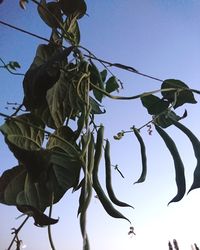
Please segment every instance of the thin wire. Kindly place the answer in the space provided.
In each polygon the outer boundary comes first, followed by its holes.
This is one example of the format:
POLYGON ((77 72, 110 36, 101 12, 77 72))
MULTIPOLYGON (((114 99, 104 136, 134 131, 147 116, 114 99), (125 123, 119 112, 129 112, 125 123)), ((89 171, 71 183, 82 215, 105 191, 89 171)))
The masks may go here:
MULTIPOLYGON (((93 59, 98 61, 103 64, 108 64, 111 68, 111 66, 119 68, 123 70, 125 70, 142 76, 145 77, 161 82, 163 82, 163 80, 156 77, 145 74, 140 72, 133 68, 133 67, 118 63, 112 63, 105 60, 100 59, 98 58, 92 53, 87 49, 81 46, 76 46, 85 50, 90 54, 88 55, 86 55, 84 54, 85 57, 93 59)), ((48 39, 31 32, 28 31, 17 27, 13 25, 7 23, 1 20, 0 19, 0 24, 2 24, 18 31, 22 32, 26 34, 42 40, 51 43, 53 43, 54 42, 48 39)), ((67 47, 63 46, 61 47, 65 48, 67 47)), ((106 68, 107 68, 105 65, 103 66, 106 68)), ((108 70, 109 72, 109 69, 108 70)))

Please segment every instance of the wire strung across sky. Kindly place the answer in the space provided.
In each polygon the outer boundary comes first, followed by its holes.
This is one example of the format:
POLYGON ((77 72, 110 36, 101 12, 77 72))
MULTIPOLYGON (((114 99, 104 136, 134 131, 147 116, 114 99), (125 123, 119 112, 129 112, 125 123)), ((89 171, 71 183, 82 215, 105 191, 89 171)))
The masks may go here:
MULTIPOLYGON (((156 77, 145 74, 140 72, 134 68, 130 66, 125 65, 120 63, 112 63, 105 60, 100 59, 93 55, 91 55, 92 53, 90 53, 90 51, 81 46, 76 46, 79 47, 80 47, 88 52, 90 55, 86 55, 84 53, 84 56, 98 61, 101 63, 107 64, 110 67, 116 67, 123 70, 129 71, 129 72, 137 74, 142 76, 145 77, 161 82, 163 82, 163 80, 156 77)), ((47 42, 52 43, 52 41, 48 39, 36 34, 23 29, 10 24, 1 20, 0 19, 0 24, 1 24, 10 28, 14 29, 18 31, 26 34, 39 39, 47 42)), ((66 48, 65 46, 62 47, 66 48)))

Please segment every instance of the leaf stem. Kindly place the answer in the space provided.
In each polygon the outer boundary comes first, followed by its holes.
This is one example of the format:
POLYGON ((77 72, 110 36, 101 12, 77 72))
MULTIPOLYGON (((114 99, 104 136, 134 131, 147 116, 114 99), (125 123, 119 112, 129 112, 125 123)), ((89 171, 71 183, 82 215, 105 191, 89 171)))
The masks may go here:
POLYGON ((13 244, 18 236, 19 231, 20 231, 27 221, 29 217, 30 216, 27 216, 20 226, 16 229, 14 229, 14 234, 15 234, 7 250, 10 250, 13 244))
MULTIPOLYGON (((24 76, 24 74, 22 73, 16 73, 11 71, 8 67, 6 63, 0 58, 1 63, 2 61, 3 66, 0 66, 0 68, 4 68, 5 69, 11 74, 15 75, 24 76)), ((2 22, 1 20, 0 23, 2 22)))
MULTIPOLYGON (((50 245, 52 249, 52 250, 56 250, 55 245, 54 247, 54 243, 52 237, 51 229, 51 225, 48 225, 48 236, 50 245)), ((52 193, 52 197, 51 204, 49 210, 49 216, 51 219, 53 205, 54 199, 54 193, 52 193)))

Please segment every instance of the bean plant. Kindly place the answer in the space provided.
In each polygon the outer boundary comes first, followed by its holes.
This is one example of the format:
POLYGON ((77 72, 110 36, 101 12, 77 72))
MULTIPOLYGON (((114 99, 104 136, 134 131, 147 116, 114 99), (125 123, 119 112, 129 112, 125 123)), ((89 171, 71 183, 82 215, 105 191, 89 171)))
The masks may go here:
MULTIPOLYGON (((110 140, 104 136, 104 125, 97 123, 96 117, 106 115, 101 103, 104 98, 110 98, 114 101, 138 99, 150 115, 150 121, 141 128, 131 127, 130 131, 120 131, 113 137, 116 141, 121 139, 127 134, 133 133, 138 141, 141 151, 142 170, 141 175, 136 182, 140 183, 145 181, 147 172, 147 160, 145 144, 139 130, 148 126, 150 134, 153 126, 164 142, 174 161, 175 177, 177 192, 170 202, 177 202, 182 199, 186 191, 184 165, 175 143, 165 130, 168 126, 173 126, 185 134, 192 144, 197 161, 197 165, 194 174, 194 181, 189 191, 200 187, 200 143, 197 137, 179 121, 188 116, 186 111, 182 116, 176 115, 176 110, 187 103, 196 104, 194 93, 199 94, 198 90, 191 89, 182 81, 175 79, 160 80, 162 86, 157 90, 130 96, 121 96, 117 94, 120 90, 122 82, 110 71, 110 67, 116 67, 122 70, 127 70, 136 74, 145 75, 133 68, 119 63, 113 63, 97 58, 89 49, 82 46, 80 40, 79 20, 87 14, 87 6, 85 0, 64 0, 52 1, 20 0, 19 4, 23 9, 29 1, 36 5, 38 13, 42 20, 51 30, 51 36, 38 46, 32 63, 24 76, 23 83, 24 96, 21 104, 12 115, 1 114, 5 119, 5 123, 0 126, 0 130, 4 137, 6 144, 17 160, 18 164, 4 172, 0 178, 0 202, 6 205, 13 205, 23 214, 27 215, 25 221, 15 232, 15 237, 8 249, 17 241, 19 231, 29 217, 33 217, 35 226, 49 226, 58 223, 58 219, 51 218, 51 213, 46 214, 46 210, 49 206, 51 212, 53 204, 58 203, 67 191, 72 188, 73 192, 80 191, 79 204, 77 211, 80 221, 80 228, 83 239, 83 250, 90 250, 89 241, 86 230, 86 213, 92 197, 92 191, 94 190, 105 211, 112 217, 125 219, 130 222, 123 214, 116 209, 114 205, 122 207, 133 207, 117 198, 112 187, 111 176, 110 140), (106 193, 99 180, 99 171, 100 161, 104 161, 106 169, 106 193), (97 62, 102 64, 103 70, 97 68, 97 62), (21 111, 23 106, 26 111, 21 111), (160 98, 157 94, 161 94, 160 98)), ((2 67, 14 74, 20 66, 16 61, 6 63, 1 59, 2 67)), ((55 249, 50 236, 51 249, 55 249)), ((134 233, 132 225, 130 232, 134 233)))

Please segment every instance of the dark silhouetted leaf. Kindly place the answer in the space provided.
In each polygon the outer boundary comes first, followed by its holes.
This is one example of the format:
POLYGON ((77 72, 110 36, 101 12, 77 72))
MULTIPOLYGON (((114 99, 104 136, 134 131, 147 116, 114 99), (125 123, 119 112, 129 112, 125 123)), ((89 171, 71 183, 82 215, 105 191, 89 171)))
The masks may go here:
POLYGON ((27 110, 32 110, 40 107, 46 104, 46 94, 47 90, 53 86, 60 77, 60 69, 61 63, 67 64, 67 57, 71 52, 74 47, 70 47, 64 50, 58 48, 52 45, 39 45, 37 50, 36 55, 29 69, 26 73, 23 81, 24 95, 24 99, 23 103, 27 110))
POLYGON ((156 96, 152 95, 147 95, 149 96, 145 96, 141 97, 141 100, 144 107, 147 108, 149 114, 153 115, 157 115, 159 114, 168 108, 169 104, 168 102, 163 100, 156 96))
POLYGON ((73 187, 76 187, 78 182, 81 167, 81 163, 73 158, 71 158, 64 152, 59 151, 55 149, 52 153, 51 155, 50 162, 49 175, 49 179, 47 180, 47 184, 49 191, 54 193, 54 202, 58 202, 60 200, 67 190, 73 187))
POLYGON ((116 77, 112 76, 113 77, 110 77, 106 83, 106 90, 109 94, 110 93, 117 90, 119 87, 119 85, 117 81, 116 77))
POLYGON ((179 120, 184 118, 185 116, 185 114, 181 117, 177 115, 176 114, 175 112, 168 110, 165 112, 164 112, 156 117, 154 120, 154 123, 163 128, 166 128, 172 125, 173 123, 171 119, 178 121, 179 120))
POLYGON ((40 211, 36 208, 32 206, 28 205, 21 205, 17 206, 18 210, 23 213, 33 217, 35 221, 34 225, 42 227, 45 226, 55 224, 57 223, 59 219, 55 219, 51 218, 40 211))
POLYGON ((91 97, 90 98, 90 104, 92 108, 91 113, 94 114, 101 114, 105 113, 105 109, 102 111, 100 107, 102 106, 96 101, 96 100, 91 97))
MULTIPOLYGON (((90 77, 91 83, 95 85, 101 89, 104 90, 104 82, 103 82, 101 74, 96 66, 92 61, 91 59, 90 62, 90 68, 89 66, 90 73, 90 77)), ((104 95, 99 91, 95 89, 93 89, 93 93, 95 98, 100 102, 101 102, 104 95)))
POLYGON ((16 70, 17 68, 21 68, 20 64, 16 61, 10 61, 7 66, 8 67, 13 70, 16 70))
POLYGON ((74 1, 68 0, 61 0, 58 2, 60 7, 64 13, 64 14, 68 16, 72 15, 78 17, 76 18, 80 18, 84 15, 85 15, 87 8, 87 6, 84 0, 72 0, 74 1))
POLYGON ((66 39, 73 45, 78 45, 80 42, 80 32, 78 23, 76 19, 76 17, 68 17, 65 22, 64 24, 64 28, 65 32, 64 37, 66 39))
POLYGON ((73 117, 74 115, 78 114, 79 110, 78 109, 78 105, 75 106, 76 101, 77 103, 76 95, 72 96, 72 92, 70 91, 76 91, 74 90, 73 89, 73 83, 69 81, 71 80, 72 81, 71 75, 67 75, 66 73, 62 72, 59 79, 53 87, 47 91, 47 95, 46 98, 50 112, 56 127, 58 128, 62 126, 63 126, 65 119, 69 116, 73 117), (74 99, 72 103, 71 97, 74 99))
POLYGON ((43 130, 45 125, 44 124, 39 118, 34 116, 30 114, 24 114, 19 116, 14 119, 8 120, 1 126, 0 127, 0 131, 4 134, 6 141, 8 145, 12 144, 13 146, 21 149, 30 150, 38 150, 40 149, 44 139, 44 132, 43 130))
POLYGON ((52 28, 58 28, 62 22, 62 16, 60 8, 58 4, 59 3, 53 2, 46 3, 46 0, 41 0, 39 5, 38 6, 38 12, 41 18, 46 24, 52 28))
POLYGON ((2 176, 0 178, 0 202, 9 205, 16 205, 17 203, 17 195, 22 191, 23 191, 25 179, 27 174, 26 169, 22 166, 17 166, 3 172, 2 176))
POLYGON ((107 75, 107 70, 105 68, 104 70, 100 72, 101 76, 103 82, 105 82, 107 75))
POLYGON ((68 156, 73 157, 77 160, 78 160, 79 155, 79 151, 78 147, 75 142, 75 134, 70 128, 66 126, 61 126, 63 127, 58 128, 49 138, 47 145, 46 144, 47 149, 51 150, 53 149, 57 149, 65 152, 68 156))
MULTIPOLYGON (((190 103, 194 104, 198 102, 194 99, 194 96, 192 92, 193 91, 188 90, 181 90, 183 91, 179 91, 176 97, 176 101, 175 105, 173 106, 174 108, 175 109, 180 106, 181 106, 186 103, 190 103)), ((162 84, 161 89, 163 90, 169 88, 189 88, 186 84, 179 80, 171 79, 166 79, 162 84)), ((176 90, 171 90, 173 91, 166 91, 168 92, 161 91, 161 92, 163 96, 165 100, 166 98, 169 102, 173 103, 175 100, 174 101, 175 95, 176 90)))

